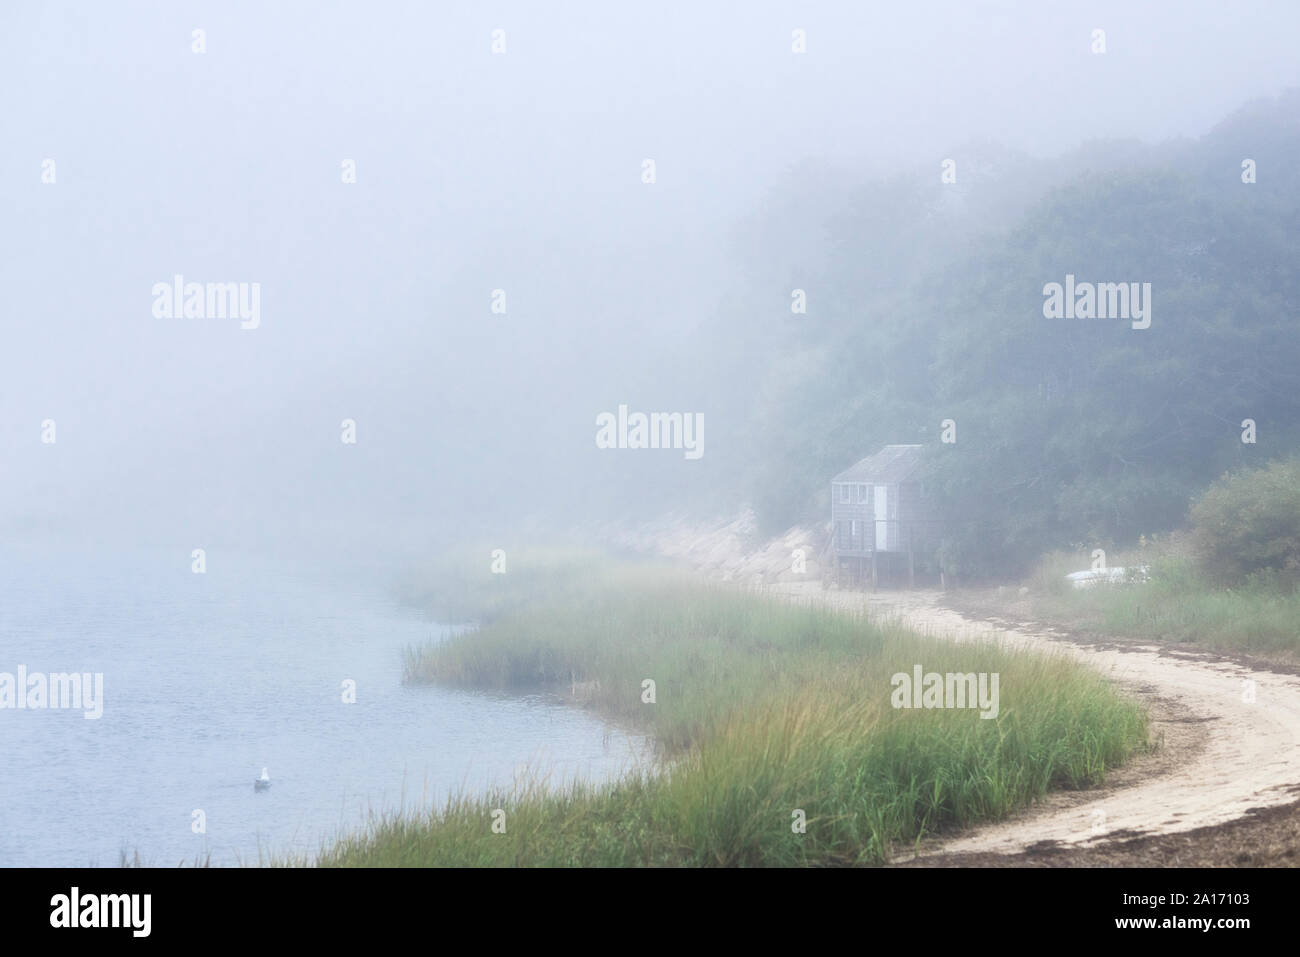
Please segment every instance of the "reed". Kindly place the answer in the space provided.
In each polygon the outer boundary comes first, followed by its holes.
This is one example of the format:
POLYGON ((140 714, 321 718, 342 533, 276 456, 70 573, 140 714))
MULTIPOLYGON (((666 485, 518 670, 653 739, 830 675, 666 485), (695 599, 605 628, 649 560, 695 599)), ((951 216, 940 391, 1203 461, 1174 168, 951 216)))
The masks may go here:
POLYGON ((1086 560, 1077 554, 1055 553, 1044 558, 1031 582, 1031 613, 1036 617, 1062 624, 1079 632, 1144 640, 1192 643, 1214 651, 1243 652, 1290 662, 1300 657, 1300 593, 1292 576, 1256 572, 1243 586, 1228 588, 1217 583, 1189 556, 1174 548, 1155 547, 1115 556, 1112 565, 1149 564, 1149 582, 1072 589, 1064 579, 1066 573, 1088 567, 1086 560))
POLYGON ((608 568, 559 600, 544 599, 474 630, 410 653, 406 679, 482 688, 573 693, 601 714, 651 731, 662 753, 659 765, 602 785, 526 778, 507 790, 456 796, 440 809, 418 816, 388 816, 322 850, 321 865, 402 866, 788 866, 882 863, 894 849, 936 832, 1000 818, 1057 787, 1086 788, 1147 743, 1146 715, 1095 673, 1062 657, 1045 657, 985 644, 953 644, 829 609, 800 606, 730 588, 704 585, 664 570, 608 568), (892 675, 911 672, 916 663, 927 671, 1000 674, 1000 708, 992 720, 969 708, 904 709, 891 706, 892 675), (655 704, 642 701, 645 679, 655 681, 655 704), (504 811, 505 834, 493 832, 493 811, 504 811))

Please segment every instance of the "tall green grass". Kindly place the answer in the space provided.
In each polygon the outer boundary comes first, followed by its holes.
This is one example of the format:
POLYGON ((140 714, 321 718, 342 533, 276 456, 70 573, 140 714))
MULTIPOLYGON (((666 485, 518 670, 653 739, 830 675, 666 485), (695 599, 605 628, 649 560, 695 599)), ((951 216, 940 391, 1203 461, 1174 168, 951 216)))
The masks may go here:
POLYGON ((611 563, 603 553, 585 549, 524 546, 504 548, 504 572, 494 572, 496 547, 482 546, 477 548, 460 548, 415 569, 395 587, 398 597, 443 623, 487 622, 532 605, 542 595, 554 600, 580 596, 591 582, 604 577, 611 563))
POLYGON ((651 731, 662 753, 661 765, 600 786, 577 783, 551 789, 536 781, 484 795, 461 795, 436 812, 414 818, 389 818, 321 853, 325 865, 746 865, 878 864, 892 849, 942 829, 996 819, 1057 787, 1088 787, 1146 743, 1146 715, 1118 696, 1100 676, 1061 657, 1042 657, 981 644, 957 645, 868 622, 858 616, 686 581, 670 573, 620 569, 592 579, 581 593, 498 618, 481 629, 411 652, 408 681, 437 681, 479 688, 573 691, 604 715, 651 731), (972 710, 910 710, 891 707, 891 676, 919 664, 927 671, 1000 674, 1000 714, 991 720, 972 710), (506 834, 492 832, 492 811, 505 811, 506 834), (642 701, 645 679, 655 681, 656 703, 642 701), (793 830, 796 812, 806 816, 806 833, 793 830))
POLYGON ((1290 578, 1258 572, 1240 587, 1226 588, 1216 583, 1191 557, 1176 548, 1157 545, 1144 550, 1112 556, 1112 565, 1150 564, 1150 581, 1130 584, 1104 584, 1084 589, 1071 588, 1064 575, 1088 567, 1088 560, 1078 554, 1059 552, 1044 557, 1030 583, 1031 605, 1034 615, 1066 624, 1074 630, 1145 640, 1195 643, 1212 650, 1250 653, 1283 658, 1300 657, 1300 593, 1290 578))

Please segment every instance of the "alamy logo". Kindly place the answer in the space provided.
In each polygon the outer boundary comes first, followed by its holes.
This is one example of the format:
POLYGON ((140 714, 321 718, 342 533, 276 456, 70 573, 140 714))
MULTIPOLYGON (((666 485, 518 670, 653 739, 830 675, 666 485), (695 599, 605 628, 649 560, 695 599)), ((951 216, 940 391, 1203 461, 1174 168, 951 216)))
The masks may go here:
POLYGON ((892 676, 891 685, 894 689, 891 695, 892 708, 956 709, 979 708, 981 720, 997 718, 999 711, 999 673, 923 673, 923 666, 916 664, 911 675, 899 672, 892 676))
POLYGON ((97 720, 103 716, 103 673, 54 673, 28 672, 26 665, 19 665, 16 673, 0 672, 0 709, 33 710, 55 709, 64 710, 82 709, 84 719, 97 720))
POLYGON ((151 894, 119 894, 81 895, 78 887, 72 886, 70 894, 55 894, 50 900, 51 908, 50 925, 55 928, 130 928, 136 938, 149 937, 151 930, 151 894))
POLYGON ((1043 314, 1044 318, 1088 318, 1132 320, 1132 329, 1147 329, 1151 323, 1151 282, 1113 283, 1076 283, 1074 274, 1066 274, 1065 283, 1049 282, 1043 286, 1043 314))
POLYGON ((597 447, 603 449, 682 449, 687 460, 700 459, 703 454, 703 413, 629 413, 627 405, 620 404, 617 413, 603 412, 596 416, 597 433, 595 439, 597 447))
POLYGON ((214 283, 185 282, 183 275, 175 274, 171 283, 163 282, 155 283, 150 291, 153 296, 152 314, 157 318, 239 318, 241 329, 250 330, 260 326, 260 283, 236 282, 214 283))

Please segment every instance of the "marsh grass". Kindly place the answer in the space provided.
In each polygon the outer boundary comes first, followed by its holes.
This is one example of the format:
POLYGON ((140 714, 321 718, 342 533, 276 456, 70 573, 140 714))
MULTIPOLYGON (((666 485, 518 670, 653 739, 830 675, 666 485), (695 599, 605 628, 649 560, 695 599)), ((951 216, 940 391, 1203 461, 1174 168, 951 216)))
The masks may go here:
POLYGON ((613 784, 548 786, 534 779, 493 793, 457 796, 436 812, 414 817, 391 816, 321 852, 319 864, 392 866, 647 865, 812 865, 881 863, 893 848, 939 830, 998 818, 1058 787, 1086 787, 1146 744, 1146 717, 1138 707, 1119 698, 1100 676, 1062 658, 1042 657, 980 644, 957 645, 874 624, 851 614, 695 583, 670 572, 618 568, 589 579, 583 588, 408 655, 407 680, 483 688, 573 692, 603 715, 652 731, 662 757, 659 768, 635 770, 613 784), (1000 676, 1000 714, 984 720, 977 710, 912 710, 891 708, 891 676, 917 665, 936 672, 997 672, 1000 676), (492 833, 492 811, 505 810, 506 834, 492 833), (642 703, 642 681, 656 681, 656 703, 642 703), (796 810, 806 815, 806 834, 791 829, 796 810))
POLYGON ((505 573, 493 572, 493 547, 482 546, 475 548, 461 548, 416 570, 397 586, 397 597, 429 614, 436 621, 447 624, 487 623, 533 604, 541 595, 556 601, 582 594, 588 584, 604 576, 610 564, 607 556, 592 550, 514 546, 504 549, 505 573))
POLYGON ((1218 585, 1177 542, 1153 544, 1144 550, 1120 554, 1111 559, 1111 565, 1150 564, 1150 582, 1099 586, 1085 589, 1071 589, 1064 575, 1088 567, 1087 559, 1079 554, 1057 552, 1043 558, 1030 584, 1032 614, 1082 632, 1146 640, 1195 643, 1211 650, 1247 653, 1288 660, 1300 658, 1300 594, 1291 578, 1263 573, 1254 574, 1242 586, 1229 588, 1218 585))

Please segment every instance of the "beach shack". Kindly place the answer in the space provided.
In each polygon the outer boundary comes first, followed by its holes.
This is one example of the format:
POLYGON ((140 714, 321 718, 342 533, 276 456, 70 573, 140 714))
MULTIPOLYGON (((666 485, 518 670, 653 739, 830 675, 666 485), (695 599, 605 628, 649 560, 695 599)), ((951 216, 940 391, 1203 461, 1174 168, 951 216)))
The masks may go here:
POLYGON ((868 583, 874 588, 883 580, 897 584, 905 579, 909 587, 915 586, 918 560, 937 572, 938 515, 919 474, 923 445, 888 445, 835 476, 831 481, 831 568, 835 581, 842 586, 859 587, 868 583))

